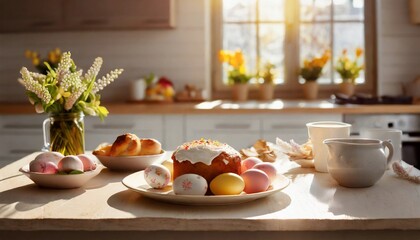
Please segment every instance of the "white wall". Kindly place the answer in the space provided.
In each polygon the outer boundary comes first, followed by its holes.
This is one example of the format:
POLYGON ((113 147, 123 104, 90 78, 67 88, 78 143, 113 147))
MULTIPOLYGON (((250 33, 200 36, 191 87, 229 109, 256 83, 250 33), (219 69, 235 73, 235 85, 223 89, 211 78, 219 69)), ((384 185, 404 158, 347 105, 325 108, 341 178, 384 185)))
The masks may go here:
POLYGON ((381 95, 389 94, 391 95, 402 94, 402 85, 413 80, 420 75, 420 24, 416 25, 410 23, 409 13, 408 0, 377 0, 378 6, 378 93, 381 95))
POLYGON ((205 87, 206 82, 209 82, 209 67, 206 61, 206 56, 208 52, 209 40, 205 31, 205 10, 206 0, 176 0, 176 28, 167 30, 121 31, 71 32, 8 34, 0 34, 0 101, 5 102, 27 101, 23 88, 16 80, 20 76, 19 71, 22 66, 32 67, 30 61, 24 57, 25 49, 38 50, 44 57, 50 49, 58 47, 64 50, 70 50, 77 65, 85 70, 89 67, 95 57, 100 56, 104 58, 104 64, 100 73, 105 74, 114 68, 122 68, 126 70, 119 79, 103 90, 102 94, 104 101, 124 101, 129 99, 129 91, 130 81, 153 72, 159 75, 163 75, 173 80, 177 88, 181 89, 187 83, 194 83, 199 87, 205 87))
MULTIPOLYGON (((38 50, 45 55, 51 48, 58 47, 64 50, 71 50, 76 63, 84 69, 88 68, 95 57, 100 56, 104 57, 104 65, 101 73, 105 73, 114 68, 120 67, 125 69, 124 75, 110 86, 104 90, 102 94, 105 101, 124 101, 129 99, 129 89, 130 81, 152 72, 161 75, 166 75, 175 82, 177 89, 181 89, 185 83, 194 83, 199 87, 210 88, 210 69, 209 52, 210 40, 208 15, 209 5, 209 0, 176 0, 176 28, 171 30, 117 31, 83 32, 34 33, 16 34, 0 34, 0 102, 6 102, 27 101, 23 88, 15 81, 19 76, 19 71, 22 66, 31 66, 29 60, 25 59, 23 54, 26 49, 38 50)), ((402 0, 378 0, 378 91, 379 95, 388 94, 400 94, 402 90, 401 85, 412 80, 420 74, 420 25, 414 25, 409 22, 408 1, 402 0)))

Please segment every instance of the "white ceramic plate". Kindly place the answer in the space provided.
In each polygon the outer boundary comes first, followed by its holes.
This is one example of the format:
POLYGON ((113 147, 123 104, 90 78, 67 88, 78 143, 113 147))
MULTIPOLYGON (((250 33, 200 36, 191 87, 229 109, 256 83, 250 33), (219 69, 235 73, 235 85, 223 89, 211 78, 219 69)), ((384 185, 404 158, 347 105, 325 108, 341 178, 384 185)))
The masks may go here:
POLYGON ((101 156, 95 155, 103 165, 112 170, 123 171, 138 171, 143 170, 147 167, 152 164, 159 164, 163 162, 166 152, 162 150, 162 153, 154 155, 131 156, 120 156, 116 157, 108 156, 101 156))
POLYGON ((278 175, 276 179, 267 191, 250 194, 243 193, 239 195, 231 195, 205 196, 183 195, 174 195, 171 185, 163 189, 152 189, 147 183, 144 178, 144 171, 140 171, 132 174, 124 178, 122 182, 126 187, 139 193, 144 196, 161 201, 187 205, 223 205, 234 204, 252 201, 261 198, 271 195, 283 189, 289 185, 290 181, 289 179, 282 175, 278 175))
POLYGON ((79 174, 70 174, 66 175, 56 174, 48 174, 33 172, 29 172, 29 164, 28 164, 19 169, 20 173, 21 172, 29 178, 36 184, 42 187, 62 189, 78 188, 82 186, 91 179, 100 173, 102 167, 98 166, 95 170, 91 171, 87 171, 83 173, 79 174))

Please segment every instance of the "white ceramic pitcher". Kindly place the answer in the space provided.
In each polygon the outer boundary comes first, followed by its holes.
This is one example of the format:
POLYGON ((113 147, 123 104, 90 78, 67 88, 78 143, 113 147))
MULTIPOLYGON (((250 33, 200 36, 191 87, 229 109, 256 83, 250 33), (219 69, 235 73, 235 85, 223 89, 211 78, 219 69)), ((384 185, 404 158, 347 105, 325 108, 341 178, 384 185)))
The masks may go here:
POLYGON ((383 176, 388 164, 391 160, 393 155, 393 147, 391 143, 387 141, 383 141, 376 139, 362 139, 340 138, 334 138, 330 139, 326 139, 324 142, 328 147, 330 157, 327 163, 328 171, 333 178, 341 185, 347 187, 368 187, 373 185, 383 176), (385 151, 385 147, 389 149, 389 153, 386 157, 385 151))

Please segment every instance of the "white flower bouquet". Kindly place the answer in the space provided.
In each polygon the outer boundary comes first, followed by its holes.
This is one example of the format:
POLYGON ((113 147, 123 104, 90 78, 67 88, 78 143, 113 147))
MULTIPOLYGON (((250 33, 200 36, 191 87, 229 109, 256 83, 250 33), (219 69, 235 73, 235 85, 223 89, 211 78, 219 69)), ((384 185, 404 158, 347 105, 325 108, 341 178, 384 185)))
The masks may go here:
POLYGON ((75 155, 84 153, 84 127, 83 118, 84 114, 98 116, 103 120, 109 113, 107 109, 100 105, 100 96, 98 92, 111 83, 124 71, 121 69, 116 69, 97 80, 97 76, 104 61, 99 57, 94 60, 93 64, 85 74, 77 68, 74 62, 71 58, 71 52, 64 52, 57 66, 54 70, 46 61, 44 63, 48 69, 46 75, 29 71, 24 66, 20 71, 22 78, 17 80, 26 88, 29 100, 35 107, 36 112, 41 113, 45 112, 50 114, 49 123, 49 141, 47 142, 46 126, 44 121, 44 150, 55 151, 60 152, 65 155, 75 155))
POLYGON ((102 119, 108 115, 107 109, 100 105, 100 96, 98 92, 111 83, 123 72, 123 69, 115 69, 98 80, 97 77, 103 62, 102 58, 99 57, 95 59, 92 65, 84 75, 82 70, 78 70, 74 62, 71 58, 71 52, 65 52, 62 56, 57 68, 53 70, 47 62, 43 63, 47 66, 48 70, 46 75, 28 71, 27 67, 22 67, 21 72, 22 78, 17 80, 26 88, 29 100, 35 107, 36 112, 40 113, 44 112, 52 114, 69 113, 75 113, 82 112, 88 115, 98 116, 102 119))

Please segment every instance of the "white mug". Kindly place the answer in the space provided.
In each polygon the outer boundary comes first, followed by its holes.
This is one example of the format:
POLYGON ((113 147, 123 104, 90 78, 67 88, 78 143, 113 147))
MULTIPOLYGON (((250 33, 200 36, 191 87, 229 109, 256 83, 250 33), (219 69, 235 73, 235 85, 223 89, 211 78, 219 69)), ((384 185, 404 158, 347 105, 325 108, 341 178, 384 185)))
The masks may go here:
POLYGON ((146 83, 144 79, 140 78, 141 79, 136 80, 131 83, 131 100, 140 101, 138 100, 143 100, 145 97, 146 83))
POLYGON ((308 134, 313 146, 314 161, 315 169, 320 172, 328 172, 327 165, 327 160, 329 156, 328 147, 322 142, 326 139, 331 138, 345 138, 349 137, 350 133, 350 129, 351 125, 346 123, 341 122, 329 121, 323 121, 319 122, 315 122, 307 123, 306 125, 308 129, 308 134))
POLYGON ((402 145, 402 139, 401 141, 402 135, 402 131, 397 129, 375 128, 371 128, 373 129, 361 129, 360 134, 361 137, 365 138, 369 138, 378 139, 382 141, 390 141, 393 146, 394 152, 393 156, 390 163, 387 168, 394 162, 400 162, 402 157, 402 149, 401 151, 402 145))

